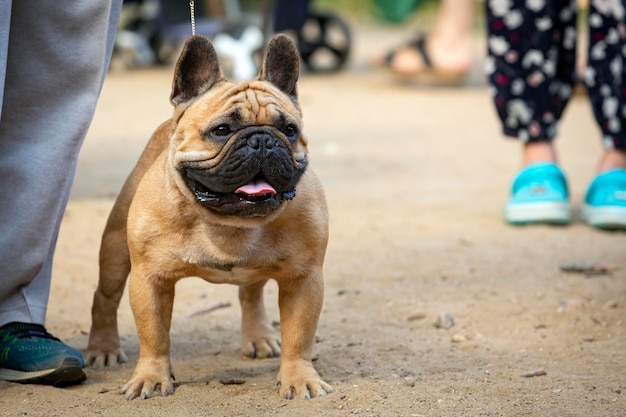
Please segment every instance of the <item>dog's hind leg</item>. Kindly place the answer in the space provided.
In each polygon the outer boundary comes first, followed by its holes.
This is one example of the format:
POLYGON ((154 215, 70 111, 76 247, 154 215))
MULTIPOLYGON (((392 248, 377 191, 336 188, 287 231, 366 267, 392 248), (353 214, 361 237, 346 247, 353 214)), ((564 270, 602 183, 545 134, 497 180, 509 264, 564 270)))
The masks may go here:
POLYGON ((111 366, 126 362, 127 358, 121 347, 119 338, 117 318, 117 312, 131 265, 127 241, 126 220, 128 209, 117 201, 112 211, 103 234, 100 251, 100 273, 98 286, 95 292, 92 308, 92 321, 86 358, 87 364, 96 367, 111 366))
POLYGON ((271 326, 266 317, 263 296, 263 288, 267 281, 266 279, 252 284, 239 287, 239 297, 242 314, 242 350, 244 355, 253 358, 259 358, 276 357, 280 356, 280 339, 278 335, 271 326))
POLYGON ((97 367, 117 365, 119 363, 126 362, 127 358, 120 345, 117 321, 117 311, 131 267, 127 238, 127 220, 130 205, 139 184, 145 173, 150 167, 159 154, 167 148, 168 140, 168 133, 173 123, 169 120, 159 126, 146 146, 136 165, 126 181, 114 204, 106 225, 101 242, 99 265, 99 282, 94 297, 92 308, 92 321, 86 358, 87 364, 97 367))

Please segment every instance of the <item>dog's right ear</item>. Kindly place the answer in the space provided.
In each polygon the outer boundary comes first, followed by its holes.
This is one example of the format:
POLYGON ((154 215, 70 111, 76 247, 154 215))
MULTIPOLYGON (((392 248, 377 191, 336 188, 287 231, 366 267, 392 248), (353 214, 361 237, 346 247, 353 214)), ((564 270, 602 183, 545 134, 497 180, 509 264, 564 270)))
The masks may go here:
POLYGON ((212 87, 215 83, 223 79, 223 73, 219 64, 217 53, 209 40, 203 36, 197 35, 193 35, 187 41, 184 46, 176 65, 175 73, 170 100, 174 106, 187 101, 202 94, 212 87))
POLYGON ((297 83, 299 75, 299 55, 295 44, 290 38, 283 34, 276 34, 270 41, 267 47, 258 79, 269 81, 295 100, 297 100, 297 83))

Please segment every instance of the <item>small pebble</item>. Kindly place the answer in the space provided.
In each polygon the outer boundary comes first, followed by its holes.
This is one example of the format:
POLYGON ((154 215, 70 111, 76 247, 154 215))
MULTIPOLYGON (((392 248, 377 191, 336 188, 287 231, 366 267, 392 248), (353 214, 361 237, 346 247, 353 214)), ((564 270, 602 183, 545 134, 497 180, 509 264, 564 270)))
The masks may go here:
POLYGON ((461 334, 454 334, 451 338, 451 342, 454 343, 459 343, 467 341, 467 337, 461 334))
POLYGON ((564 299, 560 301, 560 306, 558 310, 556 310, 560 313, 571 311, 577 311, 582 310, 585 306, 585 301, 581 299, 564 299))
POLYGON ((543 376, 547 375, 546 371, 544 370, 538 370, 531 372, 520 375, 525 378, 537 377, 538 376, 543 376))
POLYGON ((426 314, 422 313, 416 313, 407 317, 407 321, 414 321, 421 320, 426 318, 426 314))
POLYGON ((454 326, 455 322, 454 323, 454 318, 451 314, 447 312, 442 312, 437 318, 434 324, 436 328, 450 329, 450 328, 454 326))

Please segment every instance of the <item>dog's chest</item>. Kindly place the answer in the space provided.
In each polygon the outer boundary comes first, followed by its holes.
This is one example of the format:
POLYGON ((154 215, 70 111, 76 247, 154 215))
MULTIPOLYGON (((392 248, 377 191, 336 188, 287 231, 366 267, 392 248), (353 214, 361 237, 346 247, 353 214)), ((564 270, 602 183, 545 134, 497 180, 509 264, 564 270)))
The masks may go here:
POLYGON ((257 269, 246 268, 242 267, 233 267, 229 268, 205 268, 205 274, 201 277, 205 280, 212 283, 221 284, 246 285, 265 279, 270 278, 261 271, 257 269))
POLYGON ((222 284, 247 285, 270 277, 281 269, 275 262, 268 262, 260 263, 252 261, 244 262, 230 262, 225 259, 218 260, 212 257, 202 257, 188 263, 188 265, 193 265, 191 273, 211 283, 222 284))

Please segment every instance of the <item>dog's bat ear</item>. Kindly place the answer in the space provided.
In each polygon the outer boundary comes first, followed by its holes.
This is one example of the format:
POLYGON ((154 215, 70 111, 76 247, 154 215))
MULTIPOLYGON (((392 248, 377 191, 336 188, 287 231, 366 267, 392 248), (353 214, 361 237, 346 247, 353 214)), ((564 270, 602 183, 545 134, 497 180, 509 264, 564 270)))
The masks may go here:
POLYGON ((270 82, 276 86, 282 91, 294 99, 297 99, 297 83, 299 75, 299 54, 293 41, 288 37, 282 34, 278 34, 273 37, 267 47, 260 74, 258 78, 270 82))
POLYGON ((219 63, 217 54, 211 42, 205 37, 198 35, 193 35, 187 41, 184 46, 176 65, 175 72, 170 99, 171 103, 175 105, 185 102, 205 92, 209 89, 217 82, 223 79, 223 74, 219 63))

